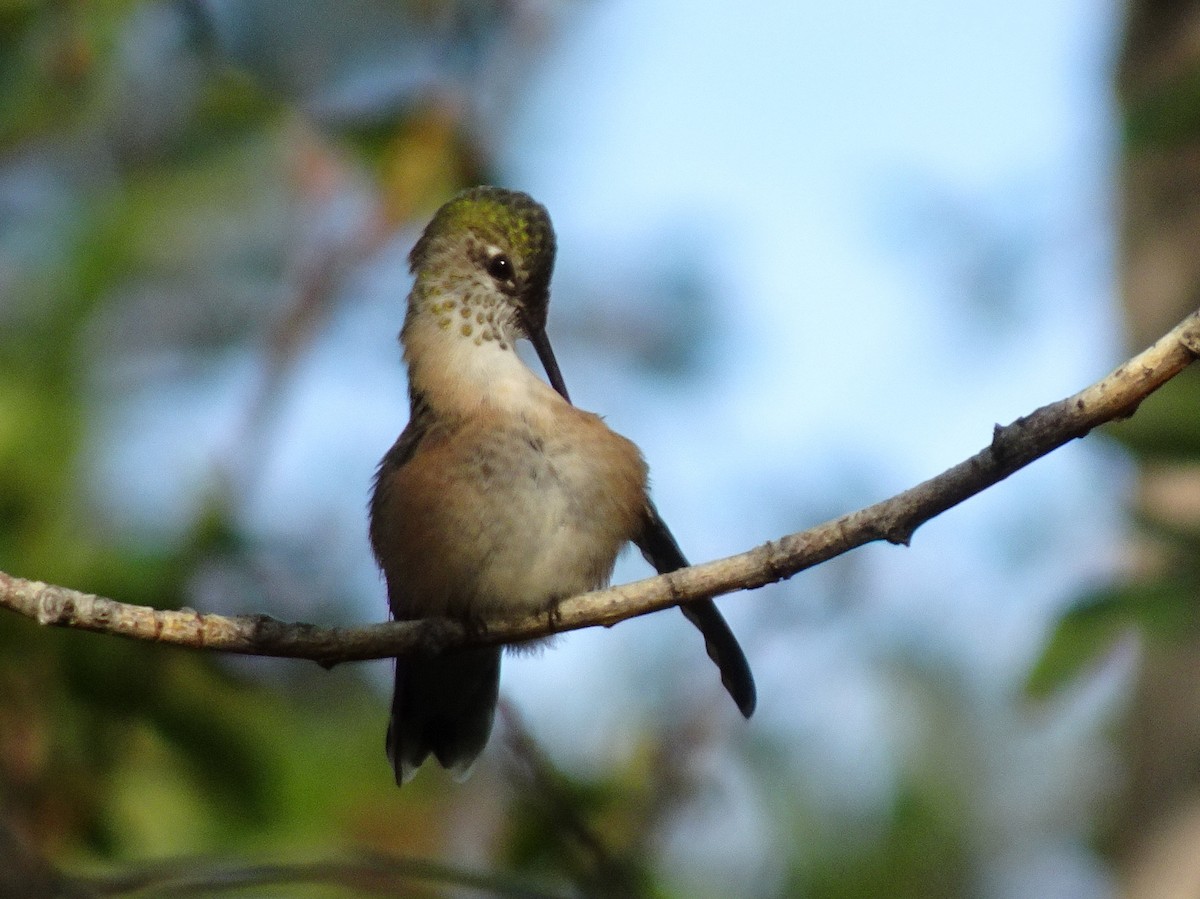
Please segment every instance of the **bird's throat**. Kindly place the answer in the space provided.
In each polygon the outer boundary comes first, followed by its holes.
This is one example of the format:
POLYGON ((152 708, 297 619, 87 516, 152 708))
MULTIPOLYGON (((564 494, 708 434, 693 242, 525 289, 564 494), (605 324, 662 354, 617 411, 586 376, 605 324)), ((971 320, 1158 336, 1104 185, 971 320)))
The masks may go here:
POLYGON ((434 409, 445 413, 468 414, 482 406, 510 414, 527 415, 546 409, 548 404, 564 401, 520 359, 511 338, 485 340, 475 333, 466 332, 460 319, 447 327, 433 315, 412 318, 405 326, 402 339, 410 383, 434 409))

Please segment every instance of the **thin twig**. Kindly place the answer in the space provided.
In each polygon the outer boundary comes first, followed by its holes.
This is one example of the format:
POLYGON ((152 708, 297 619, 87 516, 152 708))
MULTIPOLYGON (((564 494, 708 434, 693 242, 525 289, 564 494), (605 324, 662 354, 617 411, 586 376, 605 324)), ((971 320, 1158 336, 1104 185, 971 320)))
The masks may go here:
POLYGON ((392 856, 379 853, 365 853, 354 857, 326 861, 268 864, 210 859, 176 859, 133 867, 107 875, 74 877, 70 882, 80 887, 80 896, 139 896, 148 897, 213 896, 228 893, 243 893, 256 887, 332 885, 352 889, 356 895, 394 896, 409 893, 418 882, 480 894, 517 899, 559 899, 564 894, 544 889, 513 876, 478 873, 433 861, 392 856))
POLYGON ((228 617, 189 610, 167 611, 132 605, 0 573, 0 605, 49 626, 61 626, 207 650, 308 659, 325 664, 437 651, 451 646, 516 642, 596 625, 606 626, 681 603, 759 587, 784 579, 862 545, 880 540, 907 545, 918 526, 1103 423, 1130 417, 1144 399, 1200 357, 1200 311, 1196 311, 1149 348, 1081 392, 1037 410, 1005 426, 996 426, 989 446, 945 472, 887 500, 736 555, 628 584, 563 600, 552 613, 489 622, 485 633, 446 619, 384 623, 352 628, 327 628, 301 623, 287 623, 262 615, 228 617))
POLYGON ((560 853, 573 882, 582 888, 584 895, 638 897, 646 894, 638 858, 628 851, 620 851, 594 824, 587 814, 579 796, 572 792, 569 781, 550 761, 526 727, 518 712, 509 704, 501 702, 499 709, 505 726, 510 765, 508 780, 516 790, 517 805, 526 804, 544 819, 540 825, 548 834, 542 838, 542 850, 560 853))

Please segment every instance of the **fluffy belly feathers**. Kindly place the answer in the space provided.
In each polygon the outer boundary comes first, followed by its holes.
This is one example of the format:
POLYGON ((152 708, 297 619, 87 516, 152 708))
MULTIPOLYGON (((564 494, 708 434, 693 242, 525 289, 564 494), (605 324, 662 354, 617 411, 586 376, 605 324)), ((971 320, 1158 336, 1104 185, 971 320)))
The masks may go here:
POLYGON ((441 614, 469 617, 543 610, 559 599, 605 585, 621 547, 637 535, 646 502, 646 467, 635 445, 608 429, 596 416, 570 409, 574 415, 541 429, 523 420, 499 426, 494 422, 465 427, 418 453, 387 483, 387 515, 395 540, 387 573, 393 612, 401 619, 441 614))

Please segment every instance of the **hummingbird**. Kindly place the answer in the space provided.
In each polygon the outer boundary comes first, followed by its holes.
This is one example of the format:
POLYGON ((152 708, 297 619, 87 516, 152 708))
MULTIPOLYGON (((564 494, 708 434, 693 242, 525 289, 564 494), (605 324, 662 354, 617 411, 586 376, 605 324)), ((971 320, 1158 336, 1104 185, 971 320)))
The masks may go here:
MULTIPOLYGON (((573 406, 546 333, 550 282, 557 248, 548 211, 526 193, 478 186, 458 194, 439 209, 411 250, 409 261, 414 279, 400 336, 408 377, 410 420, 377 468, 370 505, 370 542, 386 582, 390 610, 397 621, 446 616, 485 631, 488 618, 542 612, 551 614, 559 600, 607 585, 622 546, 632 542, 660 574, 687 566, 687 561, 648 494, 648 467, 635 443, 612 431, 599 416, 573 406), (549 386, 521 360, 514 345, 522 338, 530 341, 546 373, 549 386)), ((454 648, 436 656, 398 658, 386 746, 398 785, 409 781, 430 754, 459 778, 465 777, 488 741, 497 703, 502 647, 454 648)), ((734 635, 711 599, 680 605, 682 613, 700 630, 725 687, 745 717, 753 713, 757 696, 749 665, 734 635)))

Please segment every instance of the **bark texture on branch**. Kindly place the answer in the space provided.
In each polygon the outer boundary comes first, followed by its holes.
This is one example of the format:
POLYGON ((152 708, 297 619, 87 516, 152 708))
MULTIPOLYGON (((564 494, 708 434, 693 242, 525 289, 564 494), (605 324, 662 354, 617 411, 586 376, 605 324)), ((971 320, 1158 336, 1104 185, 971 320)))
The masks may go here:
POLYGON ((489 622, 485 633, 470 632, 458 622, 441 619, 338 628, 283 622, 264 615, 227 616, 204 614, 188 609, 166 611, 129 604, 0 573, 0 605, 45 625, 68 627, 206 650, 308 659, 324 664, 436 651, 453 645, 516 642, 595 625, 608 625, 690 601, 758 587, 779 581, 864 544, 881 540, 907 545, 918 526, 1103 423, 1132 416, 1140 402, 1200 357, 1200 311, 1196 311, 1150 347, 1080 393, 1041 408, 1005 426, 995 426, 990 444, 978 453, 942 473, 891 498, 804 531, 770 541, 744 553, 616 587, 562 600, 552 614, 489 622))

